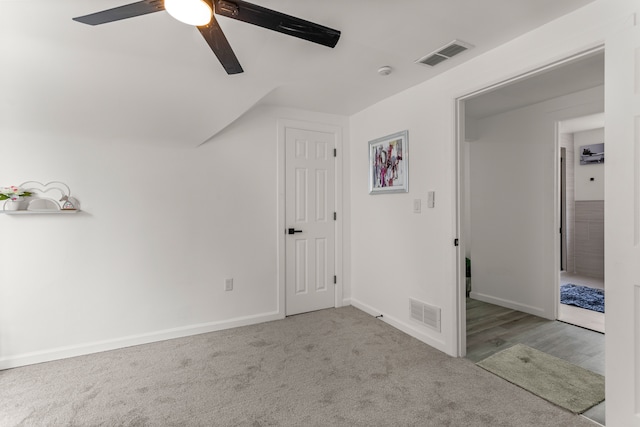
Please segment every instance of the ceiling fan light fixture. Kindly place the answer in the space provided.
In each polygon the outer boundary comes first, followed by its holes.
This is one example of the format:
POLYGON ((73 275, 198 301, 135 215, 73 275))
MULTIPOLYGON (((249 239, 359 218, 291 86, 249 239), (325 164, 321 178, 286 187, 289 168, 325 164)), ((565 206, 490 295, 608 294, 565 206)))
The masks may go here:
POLYGON ((174 18, 189 25, 198 26, 207 25, 211 20, 213 13, 211 1, 205 0, 164 0, 164 6, 166 11, 174 18))
POLYGON ((238 74, 244 71, 228 41, 214 14, 250 24, 331 48, 335 47, 341 35, 340 31, 311 22, 242 0, 138 0, 132 3, 73 18, 74 21, 93 26, 140 16, 156 12, 166 11, 174 18, 197 28, 223 67, 227 74, 238 74))

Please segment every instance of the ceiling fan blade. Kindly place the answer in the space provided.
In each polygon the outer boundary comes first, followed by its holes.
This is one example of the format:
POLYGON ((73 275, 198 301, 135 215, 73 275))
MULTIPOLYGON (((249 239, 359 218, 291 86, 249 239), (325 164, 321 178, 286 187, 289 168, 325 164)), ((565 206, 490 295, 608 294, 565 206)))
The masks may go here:
POLYGON ((197 27, 224 68, 227 74, 236 74, 244 72, 236 56, 214 16, 207 25, 197 27))
POLYGON ((164 10, 164 4, 163 0, 145 0, 106 10, 83 16, 72 18, 75 21, 91 25, 97 25, 117 21, 142 15, 164 10))
POLYGON ((240 0, 213 0, 216 14, 249 23, 292 36, 333 48, 337 43, 341 35, 340 31, 333 29, 308 21, 259 6, 240 0))

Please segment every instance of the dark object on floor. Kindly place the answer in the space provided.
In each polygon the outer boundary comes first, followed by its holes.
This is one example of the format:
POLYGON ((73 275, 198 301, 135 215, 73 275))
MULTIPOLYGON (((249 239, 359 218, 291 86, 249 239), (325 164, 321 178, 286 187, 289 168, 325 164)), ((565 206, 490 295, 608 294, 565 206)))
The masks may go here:
POLYGON ((467 299, 470 295, 471 289, 471 260, 468 258, 466 258, 466 286, 466 295, 467 299))
POLYGON ((566 284, 561 286, 561 304, 571 305, 586 309, 603 313, 605 312, 604 301, 604 290, 571 284, 566 284))

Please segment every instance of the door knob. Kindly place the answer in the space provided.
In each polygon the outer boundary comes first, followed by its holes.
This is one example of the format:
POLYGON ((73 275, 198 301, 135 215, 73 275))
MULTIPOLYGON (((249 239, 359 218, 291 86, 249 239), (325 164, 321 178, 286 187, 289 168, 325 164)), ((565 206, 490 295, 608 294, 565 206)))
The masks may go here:
POLYGON ((301 233, 304 231, 300 230, 296 230, 293 228, 289 228, 288 230, 288 234, 293 235, 291 234, 297 233, 301 233))

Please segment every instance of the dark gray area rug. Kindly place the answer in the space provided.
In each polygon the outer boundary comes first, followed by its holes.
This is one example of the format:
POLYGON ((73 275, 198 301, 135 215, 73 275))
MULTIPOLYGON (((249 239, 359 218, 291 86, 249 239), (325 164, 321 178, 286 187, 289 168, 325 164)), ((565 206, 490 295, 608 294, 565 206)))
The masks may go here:
POLYGON ((605 399, 605 380, 603 376, 522 344, 517 344, 476 363, 481 367, 543 398, 548 401, 577 414, 582 413, 605 399))
POLYGON ((342 426, 525 427, 594 427, 587 419, 564 410, 478 367, 469 360, 450 357, 353 307, 344 307, 294 316, 277 321, 13 369, 0 372, 0 426, 11 426, 342 426))

